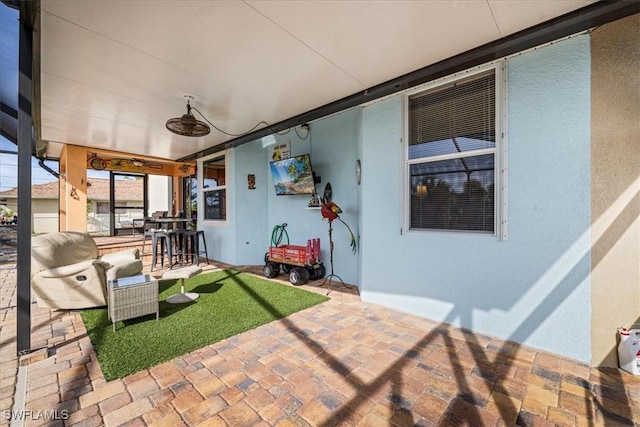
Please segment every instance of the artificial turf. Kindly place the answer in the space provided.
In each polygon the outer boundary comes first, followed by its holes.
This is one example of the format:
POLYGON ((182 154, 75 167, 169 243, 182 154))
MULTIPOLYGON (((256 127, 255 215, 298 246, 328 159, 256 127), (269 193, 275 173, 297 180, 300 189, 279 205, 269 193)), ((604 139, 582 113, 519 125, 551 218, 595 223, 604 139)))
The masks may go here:
POLYGON ((165 301, 168 296, 180 292, 180 285, 178 280, 159 281, 159 303, 160 319, 156 321, 155 314, 116 323, 116 333, 112 329, 112 324, 108 317, 107 308, 87 309, 80 312, 106 381, 123 377, 256 327, 325 301, 327 297, 244 273, 233 270, 223 270, 199 275, 186 281, 186 292, 198 292, 200 297, 193 302, 181 304, 170 304, 165 301))

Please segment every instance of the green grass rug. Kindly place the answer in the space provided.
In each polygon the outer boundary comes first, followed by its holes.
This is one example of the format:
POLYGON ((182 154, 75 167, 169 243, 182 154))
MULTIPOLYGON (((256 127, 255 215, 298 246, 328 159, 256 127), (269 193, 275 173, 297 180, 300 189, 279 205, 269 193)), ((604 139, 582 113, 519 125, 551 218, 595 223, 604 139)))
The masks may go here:
POLYGON ((160 319, 156 321, 155 314, 116 323, 116 333, 113 332, 106 308, 84 310, 80 313, 106 380, 117 379, 156 365, 189 352, 328 300, 327 297, 232 270, 224 270, 199 275, 187 280, 185 288, 186 292, 197 292, 200 296, 196 301, 182 304, 171 304, 166 302, 167 297, 180 291, 179 280, 159 281, 159 303, 160 319))

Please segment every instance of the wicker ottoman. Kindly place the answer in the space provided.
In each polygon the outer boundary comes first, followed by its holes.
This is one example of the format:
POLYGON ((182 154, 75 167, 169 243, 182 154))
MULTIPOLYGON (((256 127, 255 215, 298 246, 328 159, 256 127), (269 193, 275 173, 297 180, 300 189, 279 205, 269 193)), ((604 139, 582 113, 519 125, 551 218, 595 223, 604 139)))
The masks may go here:
POLYGON ((168 270, 162 275, 162 280, 166 280, 179 279, 181 282, 181 293, 172 295, 165 300, 170 303, 184 303, 196 300, 199 296, 198 294, 193 292, 185 293, 185 280, 195 276, 202 272, 202 268, 195 266, 184 267, 176 269, 168 270))
POLYGON ((108 281, 108 314, 113 326, 113 331, 115 332, 115 323, 120 321, 155 313, 157 321, 159 317, 158 290, 158 281, 149 274, 120 278, 108 281))

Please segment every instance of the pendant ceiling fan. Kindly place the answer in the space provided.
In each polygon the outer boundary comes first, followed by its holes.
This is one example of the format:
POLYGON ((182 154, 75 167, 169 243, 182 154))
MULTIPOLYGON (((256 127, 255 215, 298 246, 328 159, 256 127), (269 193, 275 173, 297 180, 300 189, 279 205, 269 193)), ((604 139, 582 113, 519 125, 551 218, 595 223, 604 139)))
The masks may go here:
POLYGON ((233 133, 225 131, 213 123, 197 108, 190 105, 190 102, 196 98, 192 95, 186 93, 181 96, 187 100, 187 112, 180 117, 173 118, 166 120, 166 128, 173 133, 179 135, 193 137, 200 137, 208 135, 212 127, 217 131, 225 135, 232 137, 241 137, 250 133, 262 126, 269 128, 273 134, 285 135, 293 128, 300 139, 304 140, 309 137, 309 125, 305 123, 300 125, 301 133, 294 127, 279 132, 277 129, 272 128, 270 124, 263 120, 256 123, 253 127, 242 133, 233 133), (197 119, 192 112, 192 110, 197 112, 207 123, 197 119))
POLYGON ((191 111, 190 101, 194 99, 193 96, 184 94, 184 98, 187 99, 187 112, 180 117, 167 120, 166 124, 166 128, 173 133, 184 136, 197 137, 208 135, 210 132, 210 127, 205 123, 195 118, 195 117, 191 111))

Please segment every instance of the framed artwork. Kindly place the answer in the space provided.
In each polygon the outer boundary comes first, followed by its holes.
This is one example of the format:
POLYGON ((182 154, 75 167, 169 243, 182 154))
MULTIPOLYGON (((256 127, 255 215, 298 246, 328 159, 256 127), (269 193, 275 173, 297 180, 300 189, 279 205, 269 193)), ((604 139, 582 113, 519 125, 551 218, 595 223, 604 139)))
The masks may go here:
POLYGON ((286 142, 284 143, 276 144, 271 146, 270 161, 278 161, 290 158, 290 142, 286 142))
POLYGON ((276 195, 284 195, 315 194, 315 181, 313 175, 309 154, 306 154, 282 160, 271 162, 270 167, 273 177, 276 195))

